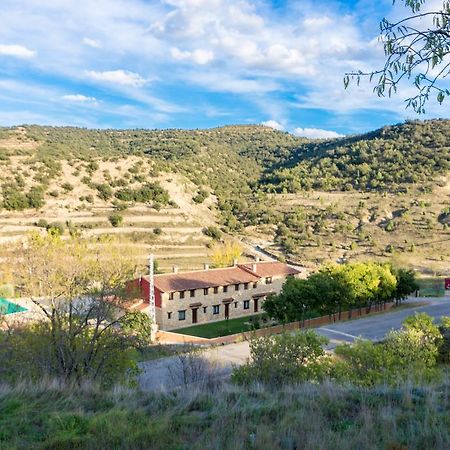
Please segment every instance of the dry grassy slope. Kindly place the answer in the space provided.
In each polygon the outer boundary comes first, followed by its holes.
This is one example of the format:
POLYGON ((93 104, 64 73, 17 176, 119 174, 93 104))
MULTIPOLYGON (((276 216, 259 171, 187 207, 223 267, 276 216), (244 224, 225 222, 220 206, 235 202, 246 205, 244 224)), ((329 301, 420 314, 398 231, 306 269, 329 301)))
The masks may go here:
MULTIPOLYGON (((148 175, 152 167, 152 162, 145 158, 130 156, 113 162, 97 160, 99 167, 93 174, 88 173, 82 161, 62 161, 62 174, 51 181, 45 197, 45 206, 39 210, 29 210, 14 212, 4 210, 0 212, 0 243, 21 240, 25 234, 33 230, 44 231, 35 225, 41 219, 51 223, 70 223, 86 235, 116 234, 131 240, 138 246, 154 252, 162 269, 167 271, 174 263, 182 268, 201 267, 202 263, 208 260, 208 250, 206 245, 210 240, 201 232, 204 227, 216 223, 217 215, 214 196, 210 196, 201 204, 194 203, 191 198, 197 193, 197 189, 189 180, 177 173, 160 173, 156 178, 148 175), (169 193, 176 206, 167 206, 157 210, 148 205, 138 204, 118 213, 112 203, 113 199, 104 201, 97 196, 97 191, 82 182, 82 178, 87 176, 93 183, 106 183, 105 172, 109 173, 113 180, 127 175, 129 169, 136 164, 140 165, 145 181, 158 181, 169 193), (123 216, 123 223, 118 229, 111 226, 108 217, 115 212, 123 216), (66 182, 73 186, 73 191, 67 191, 62 187, 66 182), (90 195, 94 198, 92 203, 79 199, 90 195), (158 236, 152 231, 156 228, 162 228, 162 233, 158 236), (57 197, 50 195, 57 191, 57 197)), ((27 140, 19 130, 15 137, 0 140, 0 148, 16 153, 1 169, 1 182, 14 178, 18 173, 23 176, 25 183, 24 190, 36 184, 31 167, 30 156, 20 154, 32 152, 36 148, 36 144, 27 140)), ((136 187, 142 183, 130 181, 129 186, 136 187)))
MULTIPOLYGON (((317 232, 311 229, 311 234, 298 248, 297 252, 289 257, 313 268, 322 263, 347 260, 348 261, 372 258, 414 268, 424 275, 447 274, 450 269, 450 228, 445 228, 437 219, 442 210, 450 205, 450 177, 446 176, 446 184, 442 187, 436 187, 432 193, 427 194, 415 192, 401 195, 349 192, 312 192, 301 194, 282 194, 274 195, 275 203, 279 211, 291 211, 299 206, 307 213, 314 214, 318 211, 325 211, 331 204, 335 210, 344 214, 342 220, 325 220, 325 230, 317 232), (390 219, 395 225, 395 229, 389 232, 385 230, 385 225, 390 219), (340 232, 338 224, 348 224, 348 229, 340 232), (364 237, 371 236, 371 243, 364 237)), ((263 236, 267 242, 274 239, 275 226, 252 230, 253 237, 263 236)), ((273 252, 279 252, 279 247, 272 245, 273 252)))

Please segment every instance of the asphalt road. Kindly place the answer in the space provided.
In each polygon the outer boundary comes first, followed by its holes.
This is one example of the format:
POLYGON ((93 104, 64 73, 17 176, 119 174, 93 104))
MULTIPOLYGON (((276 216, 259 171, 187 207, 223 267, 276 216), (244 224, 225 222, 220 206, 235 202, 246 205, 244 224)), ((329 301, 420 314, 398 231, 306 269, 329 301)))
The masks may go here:
MULTIPOLYGON (((317 333, 328 338, 330 342, 326 347, 329 351, 344 342, 350 343, 359 338, 375 341, 382 339, 389 331, 400 328, 404 319, 416 312, 424 312, 437 319, 445 315, 450 315, 450 298, 442 298, 410 299, 409 303, 426 302, 426 305, 420 306, 419 305, 393 312, 388 312, 345 322, 334 323, 315 329, 317 333)), ((139 366, 142 372, 139 378, 140 387, 144 390, 166 390, 181 384, 182 365, 179 358, 172 357, 140 363, 139 366)), ((225 378, 231 373, 233 366, 245 363, 250 354, 248 341, 207 349, 203 355, 211 366, 211 370, 215 378, 225 378)))

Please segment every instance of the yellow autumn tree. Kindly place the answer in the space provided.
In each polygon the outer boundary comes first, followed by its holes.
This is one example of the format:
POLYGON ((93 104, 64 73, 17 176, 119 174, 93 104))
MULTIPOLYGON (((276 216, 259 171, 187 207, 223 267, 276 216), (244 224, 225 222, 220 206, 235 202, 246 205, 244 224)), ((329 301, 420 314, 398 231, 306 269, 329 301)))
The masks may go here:
POLYGON ((233 241, 228 241, 223 244, 218 244, 214 246, 211 257, 214 267, 227 267, 233 265, 234 260, 238 259, 242 255, 243 251, 243 247, 239 242, 233 241))

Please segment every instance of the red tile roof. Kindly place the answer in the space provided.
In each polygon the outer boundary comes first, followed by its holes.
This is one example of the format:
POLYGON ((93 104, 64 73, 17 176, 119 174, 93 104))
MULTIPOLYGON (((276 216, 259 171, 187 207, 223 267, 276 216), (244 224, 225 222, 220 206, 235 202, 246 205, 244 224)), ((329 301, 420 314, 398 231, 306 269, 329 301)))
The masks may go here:
POLYGON ((211 288, 215 287, 258 281, 259 277, 238 267, 232 267, 220 269, 212 269, 188 272, 155 275, 154 279, 155 287, 163 292, 187 291, 193 289, 211 288))
MULTIPOLYGON (((260 280, 260 278, 276 276, 286 276, 300 273, 299 271, 281 262, 259 262, 255 264, 257 272, 253 272, 253 265, 249 264, 239 265, 235 267, 186 272, 155 275, 154 279, 155 287, 162 292, 169 292, 186 291, 194 289, 210 288, 229 285, 255 282, 260 280)), ((147 281, 149 277, 144 277, 147 281)))
POLYGON ((279 276, 283 276, 299 274, 301 272, 296 269, 286 264, 277 261, 273 262, 260 262, 252 264, 250 263, 241 265, 241 266, 257 275, 262 278, 268 277, 279 276), (253 267, 254 265, 257 271, 253 272, 253 267))

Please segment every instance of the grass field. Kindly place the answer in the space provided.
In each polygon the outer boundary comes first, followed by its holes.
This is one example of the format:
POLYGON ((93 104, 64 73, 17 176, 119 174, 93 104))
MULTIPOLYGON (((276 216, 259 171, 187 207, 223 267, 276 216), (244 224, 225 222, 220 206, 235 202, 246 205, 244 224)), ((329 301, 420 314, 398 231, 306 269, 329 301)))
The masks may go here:
POLYGON ((201 337, 212 339, 212 338, 250 331, 251 329, 251 319, 259 316, 247 316, 240 318, 232 319, 216 322, 197 325, 175 330, 173 331, 177 333, 201 337))
POLYGON ((172 393, 155 394, 119 389, 112 391, 93 388, 64 388, 54 384, 47 387, 38 383, 11 388, 0 386, 0 449, 96 449, 132 449, 175 450, 218 449, 225 450, 332 449, 336 450, 363 449, 403 450, 410 449, 433 449, 442 450, 450 448, 449 417, 450 401, 448 380, 437 386, 411 386, 407 383, 397 388, 379 387, 362 389, 325 383, 320 385, 306 384, 284 388, 245 387, 219 386, 212 391, 185 389, 172 393))

